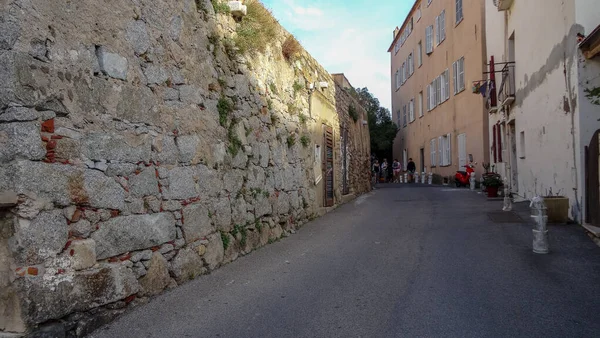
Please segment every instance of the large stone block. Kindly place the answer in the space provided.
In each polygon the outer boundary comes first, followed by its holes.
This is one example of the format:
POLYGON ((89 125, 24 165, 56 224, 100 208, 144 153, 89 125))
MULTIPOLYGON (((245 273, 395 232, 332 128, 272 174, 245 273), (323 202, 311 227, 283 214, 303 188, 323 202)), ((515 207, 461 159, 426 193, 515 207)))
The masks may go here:
POLYGON ((93 267, 96 263, 96 244, 94 240, 88 239, 83 240, 73 240, 68 248, 67 256, 70 258, 70 265, 73 269, 78 271, 93 267))
POLYGON ((192 162, 196 157, 198 151, 198 147, 200 143, 200 139, 195 135, 185 135, 177 138, 177 144, 179 151, 179 160, 182 162, 192 162))
POLYGON ((147 30, 145 22, 140 20, 136 20, 128 24, 126 28, 126 39, 131 45, 134 51, 138 55, 142 55, 147 51, 150 46, 150 37, 147 30))
POLYGON ((223 197, 216 200, 216 203, 214 203, 215 213, 215 222, 218 228, 219 229, 227 232, 232 230, 232 225, 231 204, 228 197, 223 197))
POLYGON ((125 85, 122 90, 121 99, 117 106, 116 114, 118 118, 127 120, 136 123, 146 123, 156 125, 160 123, 160 112, 157 108, 157 98, 149 87, 145 86, 142 87, 129 85, 125 85))
POLYGON ((273 208, 271 204, 269 199, 261 195, 258 195, 254 203, 255 209, 255 217, 258 218, 263 217, 261 216, 269 215, 273 213, 273 208))
POLYGON ((142 197, 151 195, 155 195, 159 193, 158 184, 154 167, 147 167, 140 173, 129 177, 130 192, 133 196, 138 197, 142 197))
POLYGON ((24 107, 9 107, 4 113, 0 113, 0 122, 6 122, 31 121, 35 120, 39 117, 39 113, 35 109, 24 107))
POLYGON ((276 212, 277 214, 282 215, 288 214, 290 210, 290 197, 287 193, 283 192, 280 192, 278 198, 277 196, 277 201, 275 206, 276 212))
POLYGON ((100 70, 107 75, 114 78, 123 80, 127 80, 128 66, 128 62, 126 58, 119 55, 115 53, 108 52, 105 47, 99 47, 96 52, 98 59, 100 70))
POLYGON ((175 164, 178 159, 178 149, 174 137, 166 136, 162 136, 162 135, 155 138, 152 143, 153 158, 163 164, 175 164))
POLYGON ((31 326, 53 319, 59 319, 75 311, 84 311, 121 300, 139 291, 139 284, 132 270, 120 264, 106 264, 97 269, 75 273, 53 276, 46 278, 20 278, 15 281, 15 286, 21 296, 21 309, 24 320, 31 326))
POLYGON ((197 197, 199 193, 195 181, 198 176, 197 172, 194 167, 177 167, 168 171, 167 177, 168 181, 168 185, 163 188, 163 197, 166 199, 187 199, 197 197))
POLYGON ((147 80, 148 84, 156 84, 160 85, 164 84, 169 78, 169 74, 166 69, 158 65, 150 64, 143 70, 147 80))
POLYGON ((125 206, 125 190, 113 179, 96 170, 85 170, 84 177, 84 190, 88 198, 88 204, 93 207, 99 208, 123 210, 125 206))
POLYGON ((82 151, 85 157, 91 160, 99 161, 102 160, 109 160, 123 162, 136 163, 140 161, 149 162, 151 157, 151 144, 148 135, 140 135, 138 136, 130 134, 125 135, 115 134, 94 133, 86 135, 83 140, 82 151))
POLYGON ((96 250, 98 259, 103 259, 131 251, 141 250, 160 245, 173 240, 176 238, 176 232, 175 219, 171 213, 158 213, 160 214, 125 216, 113 218, 101 224, 100 229, 93 233, 91 238, 95 240, 97 244, 96 250))
POLYGON ((242 187, 244 182, 244 172, 240 170, 228 170, 224 175, 223 181, 224 189, 230 193, 235 196, 242 187))
POLYGON ((249 170, 247 172, 247 188, 250 189, 262 189, 265 185, 266 178, 265 171, 263 168, 256 166, 250 166, 249 170))
POLYGON ((152 296, 158 294, 168 286, 171 280, 169 273, 167 260, 158 252, 154 252, 150 261, 149 267, 145 276, 139 280, 140 285, 141 287, 140 296, 152 296))
POLYGON ((222 239, 220 234, 214 234, 208 237, 209 242, 206 246, 206 251, 203 257, 204 260, 208 266, 210 270, 213 270, 219 266, 223 262, 224 256, 224 249, 222 239))
POLYGON ((10 14, 8 10, 5 10, 0 16, 0 32, 3 32, 0 35, 0 50, 8 50, 12 48, 20 36, 21 28, 20 22, 17 18, 10 14))
POLYGON ((246 223, 247 217, 247 207, 246 203, 244 199, 240 197, 240 198, 233 200, 233 198, 231 202, 232 214, 231 212, 232 219, 232 223, 237 224, 242 224, 246 223))
POLYGON ((14 242, 12 246, 15 258, 17 262, 23 265, 33 265, 41 263, 46 259, 54 256, 61 252, 67 243, 68 237, 68 228, 66 220, 61 210, 55 210, 48 212, 44 211, 39 213, 33 220, 19 219, 16 225, 14 242))
POLYGON ((40 124, 36 122, 16 122, 12 123, 6 123, 0 124, 0 163, 4 163, 9 162, 15 159, 23 159, 40 160, 44 158, 46 154, 40 136, 40 124))
POLYGON ((184 222, 182 228, 184 237, 187 243, 190 243, 208 236, 215 231, 215 230, 208 215, 208 209, 204 205, 198 204, 189 205, 183 209, 183 218, 184 222))
POLYGON ((208 96, 208 93, 204 90, 198 87, 193 86, 189 85, 184 85, 179 87, 180 93, 180 100, 185 103, 190 104, 201 104, 204 102, 204 98, 208 96))
POLYGON ((214 197, 218 195, 221 191, 223 187, 223 182, 222 178, 217 171, 210 168, 204 165, 197 165, 198 179, 198 185, 200 190, 204 197, 214 197))
POLYGON ((201 257, 193 250, 188 248, 180 250, 176 256, 172 259, 170 271, 174 277, 178 284, 194 279, 198 276, 204 273, 207 270, 202 266, 204 265, 201 257))

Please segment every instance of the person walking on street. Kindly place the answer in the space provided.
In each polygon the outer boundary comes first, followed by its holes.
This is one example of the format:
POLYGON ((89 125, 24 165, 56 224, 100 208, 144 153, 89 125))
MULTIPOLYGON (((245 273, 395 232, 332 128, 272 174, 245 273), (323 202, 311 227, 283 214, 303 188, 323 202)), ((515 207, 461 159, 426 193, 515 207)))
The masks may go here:
POLYGON ((387 159, 384 158, 384 160, 381 166, 381 177, 383 177, 385 183, 386 176, 387 178, 388 166, 387 159))
POLYGON ((413 158, 409 158, 409 161, 407 165, 407 170, 409 174, 409 180, 411 183, 414 182, 414 174, 416 170, 416 166, 412 159, 413 158))
POLYGON ((379 178, 380 168, 380 167, 379 163, 377 159, 375 159, 374 162, 372 169, 373 177, 374 179, 374 183, 372 184, 376 184, 379 178))
POLYGON ((393 173, 393 183, 398 183, 401 169, 401 166, 398 160, 396 159, 395 159, 392 165, 393 173))

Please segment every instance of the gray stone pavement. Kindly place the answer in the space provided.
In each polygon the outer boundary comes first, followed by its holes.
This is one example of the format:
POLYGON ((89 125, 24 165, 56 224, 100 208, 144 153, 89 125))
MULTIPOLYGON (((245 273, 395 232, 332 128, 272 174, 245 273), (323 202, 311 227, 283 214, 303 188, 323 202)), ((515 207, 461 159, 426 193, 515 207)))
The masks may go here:
POLYGON ((531 252, 531 225, 527 223, 493 223, 487 212, 501 210, 502 201, 488 201, 480 195, 463 189, 409 185, 380 185, 378 189, 306 225, 295 235, 261 249, 214 272, 164 294, 131 311, 112 324, 94 333, 97 338, 120 337, 590 337, 600 335, 600 297, 596 294, 600 281, 600 250, 578 226, 549 226, 551 254, 538 255, 531 252))

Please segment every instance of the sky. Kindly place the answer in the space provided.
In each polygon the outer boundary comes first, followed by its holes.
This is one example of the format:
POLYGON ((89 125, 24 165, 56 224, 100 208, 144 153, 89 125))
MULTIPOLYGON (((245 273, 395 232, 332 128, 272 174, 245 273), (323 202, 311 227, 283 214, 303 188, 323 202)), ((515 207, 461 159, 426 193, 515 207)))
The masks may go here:
POLYGON ((282 26, 295 35, 306 50, 330 73, 344 73, 354 88, 367 87, 374 96, 379 99, 381 106, 391 109, 390 55, 387 51, 393 39, 393 31, 396 26, 400 26, 413 4, 414 0, 285 0, 263 0, 263 2, 273 13, 282 26))

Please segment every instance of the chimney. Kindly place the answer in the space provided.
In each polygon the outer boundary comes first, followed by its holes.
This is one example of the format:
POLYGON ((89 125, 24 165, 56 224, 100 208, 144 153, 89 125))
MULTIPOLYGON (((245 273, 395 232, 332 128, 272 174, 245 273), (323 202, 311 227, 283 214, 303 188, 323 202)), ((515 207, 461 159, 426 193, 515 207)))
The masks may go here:
POLYGON ((395 39, 400 30, 399 27, 396 27, 394 30, 393 35, 394 39, 395 39))

